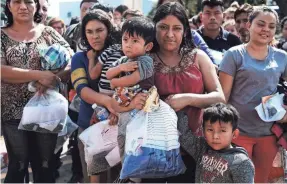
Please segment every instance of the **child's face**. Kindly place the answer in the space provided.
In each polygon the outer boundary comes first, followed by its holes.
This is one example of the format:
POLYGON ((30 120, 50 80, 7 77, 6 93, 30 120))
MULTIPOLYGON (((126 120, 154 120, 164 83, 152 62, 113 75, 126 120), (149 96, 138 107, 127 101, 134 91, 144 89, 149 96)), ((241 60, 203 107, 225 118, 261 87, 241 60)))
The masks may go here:
POLYGON ((229 26, 225 26, 224 29, 233 34, 237 36, 238 34, 236 30, 234 25, 227 25, 229 26))
POLYGON ((224 21, 226 21, 234 19, 234 12, 229 12, 225 14, 224 17, 224 21))
POLYGON ((231 122, 225 123, 227 122, 223 122, 219 123, 219 121, 216 122, 211 124, 210 121, 206 121, 208 122, 205 122, 204 135, 207 142, 209 146, 213 148, 215 150, 220 150, 225 148, 229 148, 231 145, 232 139, 236 138, 238 136, 239 132, 238 128, 234 131, 232 131, 232 126, 231 122))
POLYGON ((145 40, 141 37, 136 35, 137 34, 131 35, 129 35, 129 34, 125 32, 122 37, 122 48, 124 53, 127 57, 132 59, 137 57, 140 56, 144 55, 145 53, 151 49, 150 46, 151 43, 145 44, 145 40))

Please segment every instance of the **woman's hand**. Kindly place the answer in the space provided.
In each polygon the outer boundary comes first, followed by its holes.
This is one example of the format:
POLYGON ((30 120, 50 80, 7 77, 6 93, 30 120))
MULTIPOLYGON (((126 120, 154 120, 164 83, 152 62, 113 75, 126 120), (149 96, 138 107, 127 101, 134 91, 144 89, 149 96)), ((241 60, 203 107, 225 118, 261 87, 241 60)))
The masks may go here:
POLYGON ((179 111, 187 106, 188 104, 186 103, 187 101, 184 95, 185 94, 174 94, 176 95, 171 95, 166 98, 165 102, 173 108, 176 112, 179 111))
POLYGON ((131 102, 130 105, 133 109, 137 109, 139 110, 143 109, 144 106, 148 97, 148 95, 144 93, 141 93, 137 94, 131 102))
POLYGON ((106 95, 107 96, 103 97, 107 99, 104 99, 105 104, 104 102, 103 106, 104 105, 107 110, 108 108, 108 111, 112 114, 117 114, 117 113, 112 106, 112 98, 106 95))
POLYGON ((89 61, 94 61, 96 57, 96 52, 92 49, 87 52, 87 56, 89 61))
POLYGON ((118 121, 118 116, 116 114, 110 113, 109 117, 107 118, 111 121, 109 121, 109 125, 117 125, 118 121))
POLYGON ((283 118, 279 121, 276 122, 281 123, 287 123, 287 106, 285 105, 283 105, 283 107, 286 111, 286 112, 283 118))
POLYGON ((43 71, 43 75, 42 79, 38 80, 39 83, 44 86, 48 88, 53 88, 57 85, 56 84, 60 82, 61 80, 58 76, 49 71, 43 71))
POLYGON ((45 93, 47 91, 48 87, 45 86, 38 82, 35 82, 36 91, 40 94, 38 95, 41 95, 45 93))

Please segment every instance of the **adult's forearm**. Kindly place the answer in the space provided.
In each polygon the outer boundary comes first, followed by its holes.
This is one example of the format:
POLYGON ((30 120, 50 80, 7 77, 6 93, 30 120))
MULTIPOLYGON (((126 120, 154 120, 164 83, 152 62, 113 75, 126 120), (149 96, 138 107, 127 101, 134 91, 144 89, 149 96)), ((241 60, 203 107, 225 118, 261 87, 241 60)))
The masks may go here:
POLYGON ((225 99, 223 95, 216 91, 205 94, 195 94, 191 93, 183 94, 186 101, 189 106, 192 106, 200 108, 205 108, 213 104, 218 103, 220 102, 225 103, 225 99))
POLYGON ((111 97, 108 96, 97 92, 88 87, 84 87, 81 91, 80 94, 81 98, 86 102, 90 104, 92 104, 96 103, 98 105, 105 106, 110 99, 111 101, 111 97))
POLYGON ((1 68, 1 80, 5 82, 12 83, 24 83, 32 81, 41 80, 42 78, 41 74, 42 72, 43 71, 35 70, 24 69, 8 66, 2 65, 1 68))
POLYGON ((124 107, 120 106, 118 102, 114 99, 112 99, 112 106, 114 110, 118 113, 127 112, 133 110, 133 107, 130 105, 126 107, 124 107))

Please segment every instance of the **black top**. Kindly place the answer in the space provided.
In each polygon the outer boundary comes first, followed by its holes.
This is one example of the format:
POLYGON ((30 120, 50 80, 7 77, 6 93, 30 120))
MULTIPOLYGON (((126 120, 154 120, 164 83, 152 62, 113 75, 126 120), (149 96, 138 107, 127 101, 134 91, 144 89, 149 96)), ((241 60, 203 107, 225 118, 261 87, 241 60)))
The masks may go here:
POLYGON ((203 31, 204 27, 202 27, 196 31, 200 34, 210 49, 212 49, 223 53, 229 49, 229 48, 242 44, 242 43, 239 38, 235 35, 227 31, 222 28, 220 28, 220 34, 214 39, 211 38, 203 35, 203 31))

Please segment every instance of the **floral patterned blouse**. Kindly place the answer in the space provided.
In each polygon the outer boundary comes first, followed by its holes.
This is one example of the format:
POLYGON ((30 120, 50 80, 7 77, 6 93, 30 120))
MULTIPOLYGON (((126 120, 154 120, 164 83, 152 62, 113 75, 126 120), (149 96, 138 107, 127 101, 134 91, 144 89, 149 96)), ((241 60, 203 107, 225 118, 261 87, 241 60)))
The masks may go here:
MULTIPOLYGON (((51 27, 45 26, 41 34, 35 41, 27 42, 22 42, 16 41, 12 39, 5 33, 1 29, 1 64, 16 67, 23 69, 41 70, 40 58, 39 53, 39 48, 47 47, 55 43, 58 43, 65 47, 69 49, 71 54, 73 53, 68 43, 51 27)), ((17 120, 21 119, 23 109, 26 104, 31 98, 34 94, 34 93, 28 91, 28 83, 21 83, 17 84, 7 83, 1 80, 1 121, 17 120)))

